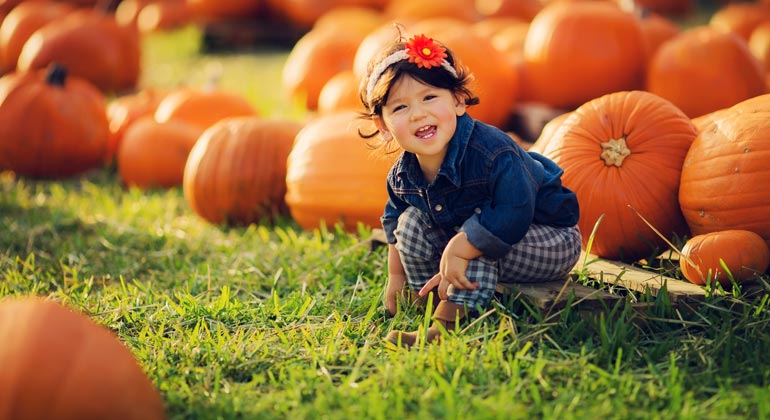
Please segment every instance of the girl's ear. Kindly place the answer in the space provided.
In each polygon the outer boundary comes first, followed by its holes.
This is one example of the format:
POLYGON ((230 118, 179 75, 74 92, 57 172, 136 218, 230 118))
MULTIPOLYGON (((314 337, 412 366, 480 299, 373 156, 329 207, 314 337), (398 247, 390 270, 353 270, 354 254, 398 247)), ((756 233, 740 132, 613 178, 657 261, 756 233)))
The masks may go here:
POLYGON ((392 135, 388 130, 386 125, 382 119, 379 115, 374 115, 372 119, 383 140, 388 141, 392 139, 392 135))
POLYGON ((456 98, 455 101, 455 111, 457 116, 461 116, 465 114, 467 107, 468 106, 464 103, 466 102, 460 98, 456 98))

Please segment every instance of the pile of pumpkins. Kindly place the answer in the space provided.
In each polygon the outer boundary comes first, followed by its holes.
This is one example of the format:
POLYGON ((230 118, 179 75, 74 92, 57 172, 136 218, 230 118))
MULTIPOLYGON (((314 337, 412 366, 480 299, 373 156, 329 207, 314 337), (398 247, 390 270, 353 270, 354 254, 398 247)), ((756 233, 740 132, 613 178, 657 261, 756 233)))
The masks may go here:
MULTIPOLYGON (((385 199, 384 177, 395 156, 373 153, 358 133, 372 131, 370 122, 360 117, 358 87, 372 54, 399 34, 425 33, 445 43, 476 76, 474 88, 482 102, 468 111, 477 119, 507 130, 516 114, 529 107, 547 110, 532 144, 511 131, 512 140, 553 159, 565 169, 564 184, 578 193, 585 249, 598 256, 629 261, 650 258, 670 246, 669 240, 738 231, 752 233, 761 240, 737 241, 757 251, 758 264, 741 262, 724 275, 719 264, 687 278, 694 282, 739 280, 766 270, 770 260, 770 222, 763 216, 770 205, 770 195, 761 192, 770 175, 758 162, 767 148, 760 139, 770 130, 763 122, 770 111, 766 71, 770 53, 770 3, 732 3, 717 11, 707 23, 683 30, 665 15, 625 9, 619 0, 494 1, 446 0, 368 2, 362 1, 333 6, 302 18, 310 28, 290 51, 281 77, 285 95, 303 104, 310 117, 299 122, 265 116, 239 95, 215 88, 132 89, 131 77, 102 70, 92 77, 75 65, 53 59, 32 61, 25 45, 13 69, 0 78, 0 167, 26 176, 46 178, 67 177, 114 161, 124 184, 141 188, 181 186, 192 210, 211 223, 236 225, 270 221, 287 212, 305 230, 340 221, 346 230, 356 230, 360 223, 377 228, 385 199), (482 17, 480 5, 498 4, 496 8, 482 17), (43 127, 33 121, 56 121, 43 127)), ((692 10, 691 1, 647 2, 650 9, 673 14, 692 10)), ((303 4, 310 14, 313 2, 286 1, 281 8, 288 17, 292 5, 303 4)), ((729 248, 741 257, 753 252, 731 241, 729 248)), ((110 45, 109 50, 135 51, 110 45)))

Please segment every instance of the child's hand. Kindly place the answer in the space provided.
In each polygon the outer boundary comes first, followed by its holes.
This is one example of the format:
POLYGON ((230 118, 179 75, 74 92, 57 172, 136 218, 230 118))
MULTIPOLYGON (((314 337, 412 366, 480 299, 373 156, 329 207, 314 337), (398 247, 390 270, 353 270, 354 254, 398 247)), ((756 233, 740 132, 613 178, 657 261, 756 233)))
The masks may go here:
POLYGON ((391 316, 395 316, 397 311, 399 298, 403 298, 403 293, 405 282, 405 276, 391 275, 388 278, 388 283, 385 291, 384 302, 385 309, 391 316))
POLYGON ((457 289, 470 290, 474 290, 478 288, 478 284, 470 282, 466 275, 467 268, 469 263, 468 259, 458 256, 451 252, 449 247, 443 254, 441 260, 439 273, 433 276, 422 288, 419 292, 420 297, 428 294, 434 287, 438 286, 438 297, 442 300, 446 300, 448 296, 447 292, 450 285, 457 289))

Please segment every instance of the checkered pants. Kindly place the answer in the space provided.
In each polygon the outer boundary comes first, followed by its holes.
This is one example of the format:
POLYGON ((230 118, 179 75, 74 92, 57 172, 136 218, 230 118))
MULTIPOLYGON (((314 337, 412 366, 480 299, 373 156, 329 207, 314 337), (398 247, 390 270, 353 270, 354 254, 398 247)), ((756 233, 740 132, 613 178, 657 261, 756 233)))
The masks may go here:
MULTIPOLYGON (((577 226, 562 228, 533 224, 523 239, 514 245, 506 256, 498 260, 493 260, 483 256, 470 261, 466 274, 470 282, 477 282, 479 286, 476 290, 461 290, 450 287, 448 291, 448 301, 472 308, 486 308, 492 299, 498 282, 505 283, 542 282, 566 278, 578 260, 581 249, 581 235, 577 226)), ((441 255, 452 235, 433 225, 428 216, 412 206, 400 216, 394 233, 397 239, 396 246, 405 270, 409 287, 414 290, 419 290, 432 277, 438 272, 441 255)))

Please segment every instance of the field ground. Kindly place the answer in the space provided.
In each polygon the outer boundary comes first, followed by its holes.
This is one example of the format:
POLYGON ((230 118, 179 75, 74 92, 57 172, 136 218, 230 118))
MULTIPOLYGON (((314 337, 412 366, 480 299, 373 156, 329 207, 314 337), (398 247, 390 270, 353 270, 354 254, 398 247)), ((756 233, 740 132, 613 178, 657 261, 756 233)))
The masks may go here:
MULTIPOLYGON (((501 297, 487 314, 441 344, 404 351, 386 346, 380 338, 391 329, 426 328, 422 309, 407 306, 394 318, 385 317, 381 308, 382 287, 387 277, 384 248, 369 248, 370 229, 348 234, 333 226, 312 232, 303 231, 288 218, 275 224, 228 228, 209 225, 191 213, 179 189, 147 191, 122 188, 113 170, 105 169, 66 181, 35 181, 2 174, 0 186, 0 296, 39 295, 65 303, 112 330, 129 347, 164 399, 170 419, 430 418, 463 419, 770 419, 770 314, 766 283, 751 298, 738 292, 679 306, 640 292, 615 290, 629 297, 600 310, 582 311, 569 305, 557 311, 543 311, 516 296, 501 297)), ((274 92, 285 51, 199 57, 194 28, 157 38, 146 52, 152 71, 141 81, 144 86, 172 86, 179 83, 176 75, 185 73, 187 83, 202 83, 211 69, 222 72, 221 84, 247 93, 267 114, 302 117, 302 112, 274 92)), ((613 291, 612 282, 598 283, 577 273, 579 282, 613 291)))

